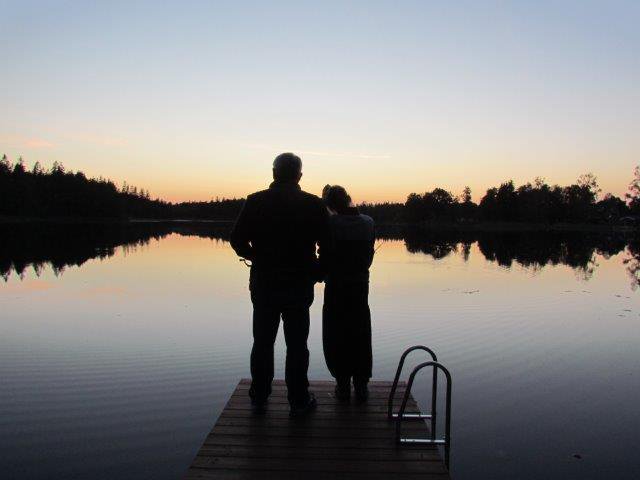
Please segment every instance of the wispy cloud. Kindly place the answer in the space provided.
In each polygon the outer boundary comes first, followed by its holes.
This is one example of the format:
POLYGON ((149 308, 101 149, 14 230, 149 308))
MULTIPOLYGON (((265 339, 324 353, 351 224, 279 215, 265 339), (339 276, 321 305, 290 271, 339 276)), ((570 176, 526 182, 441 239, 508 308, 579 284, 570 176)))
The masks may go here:
POLYGON ((298 152, 302 155, 307 155, 325 157, 349 158, 368 159, 387 159, 391 157, 389 155, 379 154, 360 153, 346 152, 331 152, 313 151, 299 150, 298 152))
POLYGON ((35 149, 43 149, 52 148, 56 145, 49 141, 42 138, 34 137, 29 137, 17 135, 10 135, 6 136, 0 136, 0 145, 5 145, 10 146, 14 148, 35 149))
POLYGON ((123 147, 129 144, 127 140, 121 137, 97 134, 89 133, 76 133, 68 136, 70 141, 106 147, 123 147))
POLYGON ((32 137, 20 135, 8 135, 0 136, 0 146, 7 146, 18 149, 47 149, 55 147, 61 144, 82 144, 103 147, 125 147, 130 143, 122 137, 88 133, 82 133, 76 133, 64 134, 57 138, 56 143, 41 137, 32 137))
POLYGON ((291 146, 287 147, 275 146, 256 144, 245 145, 245 147, 253 149, 266 150, 273 152, 278 152, 291 151, 300 155, 305 155, 318 157, 337 158, 366 159, 387 159, 391 158, 390 155, 382 154, 376 154, 357 152, 334 152, 328 151, 308 150, 293 148, 291 146))
POLYGON ((36 149, 41 148, 51 148, 55 146, 54 144, 46 140, 38 138, 29 138, 24 141, 24 146, 27 148, 32 148, 36 149))

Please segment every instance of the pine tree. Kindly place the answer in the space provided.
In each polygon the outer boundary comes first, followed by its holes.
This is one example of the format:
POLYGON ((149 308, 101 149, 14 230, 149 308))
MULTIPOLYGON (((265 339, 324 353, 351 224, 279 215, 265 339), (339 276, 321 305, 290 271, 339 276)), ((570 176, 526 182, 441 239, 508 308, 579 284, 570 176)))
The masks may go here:
POLYGON ((11 163, 10 163, 6 154, 5 153, 0 161, 0 174, 4 174, 9 173, 12 169, 11 163))
POLYGON ((19 157, 18 161, 15 165, 13 170, 14 174, 21 174, 25 173, 25 168, 24 161, 22 157, 19 157))
POLYGON ((465 186, 461 197, 462 203, 463 203, 467 204, 471 202, 472 198, 471 192, 471 188, 469 186, 465 186))
POLYGON ((634 177, 630 183, 628 188, 628 192, 625 196, 628 204, 632 212, 636 213, 640 212, 640 166, 636 166, 634 172, 634 177))

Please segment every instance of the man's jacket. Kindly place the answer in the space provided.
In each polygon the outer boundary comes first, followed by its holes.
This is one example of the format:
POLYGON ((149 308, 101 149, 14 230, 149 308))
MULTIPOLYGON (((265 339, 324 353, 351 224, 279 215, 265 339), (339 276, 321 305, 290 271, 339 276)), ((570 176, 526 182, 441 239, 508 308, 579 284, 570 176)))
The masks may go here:
POLYGON ((251 261, 252 265, 252 279, 256 276, 277 279, 295 279, 316 281, 322 277, 323 272, 317 256, 317 245, 321 251, 329 239, 328 213, 322 201, 316 196, 303 191, 296 183, 273 182, 268 189, 249 195, 231 234, 231 246, 239 256, 251 261))

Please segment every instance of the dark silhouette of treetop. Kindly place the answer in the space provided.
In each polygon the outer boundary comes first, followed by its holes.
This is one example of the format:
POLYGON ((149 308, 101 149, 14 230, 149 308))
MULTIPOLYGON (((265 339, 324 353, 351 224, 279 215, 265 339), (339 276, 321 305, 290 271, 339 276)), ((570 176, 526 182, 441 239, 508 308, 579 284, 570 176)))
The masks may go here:
POLYGON ((243 204, 243 199, 218 200, 207 202, 190 202, 175 204, 152 198, 148 190, 124 183, 120 189, 110 180, 89 178, 82 172, 67 171, 61 162, 54 162, 48 171, 37 161, 29 171, 21 157, 13 165, 5 154, 0 162, 0 216, 40 218, 48 219, 71 218, 121 219, 136 218, 166 219, 171 218, 201 218, 225 220, 233 220, 243 204))

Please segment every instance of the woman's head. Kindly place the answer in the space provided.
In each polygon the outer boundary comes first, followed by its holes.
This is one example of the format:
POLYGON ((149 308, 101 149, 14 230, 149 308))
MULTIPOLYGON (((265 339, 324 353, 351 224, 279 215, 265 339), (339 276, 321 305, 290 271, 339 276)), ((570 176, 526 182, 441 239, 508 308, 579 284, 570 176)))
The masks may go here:
POLYGON ((334 185, 326 185, 323 189, 322 198, 328 208, 338 213, 343 213, 347 211, 351 205, 351 198, 342 186, 334 185))

